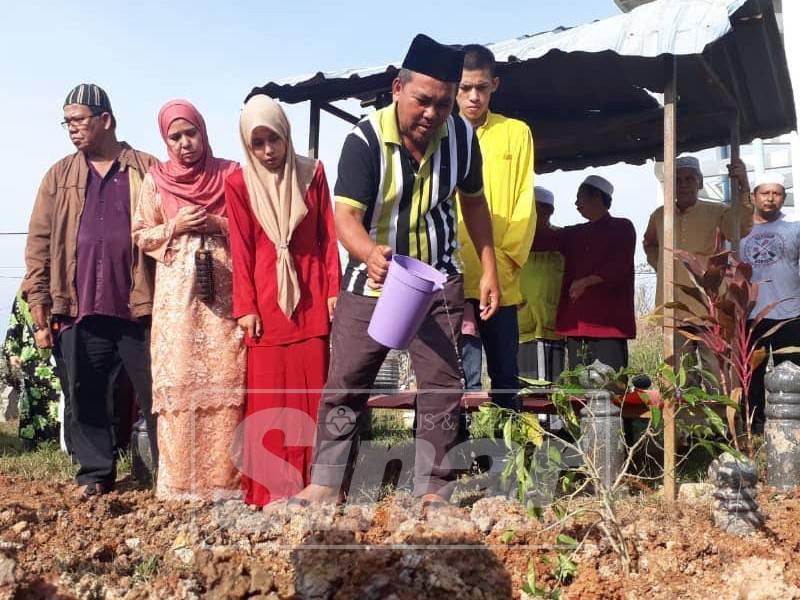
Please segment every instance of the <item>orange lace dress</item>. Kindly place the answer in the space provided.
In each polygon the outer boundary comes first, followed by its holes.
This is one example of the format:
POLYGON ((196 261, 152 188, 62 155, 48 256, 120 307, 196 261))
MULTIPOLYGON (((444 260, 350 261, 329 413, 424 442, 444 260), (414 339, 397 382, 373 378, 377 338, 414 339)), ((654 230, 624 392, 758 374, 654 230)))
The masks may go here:
POLYGON ((243 336, 232 316, 232 267, 227 235, 227 218, 213 216, 223 234, 205 237, 205 246, 213 254, 214 300, 207 304, 195 296, 195 252, 201 245, 201 237, 195 234, 174 235, 174 225, 166 219, 161 207, 161 200, 151 176, 144 178, 133 221, 133 237, 136 244, 157 261, 151 337, 151 354, 153 389, 153 412, 158 414, 158 444, 160 453, 156 494, 161 498, 214 500, 240 496, 238 464, 240 460, 235 439, 243 415, 246 356, 243 336))

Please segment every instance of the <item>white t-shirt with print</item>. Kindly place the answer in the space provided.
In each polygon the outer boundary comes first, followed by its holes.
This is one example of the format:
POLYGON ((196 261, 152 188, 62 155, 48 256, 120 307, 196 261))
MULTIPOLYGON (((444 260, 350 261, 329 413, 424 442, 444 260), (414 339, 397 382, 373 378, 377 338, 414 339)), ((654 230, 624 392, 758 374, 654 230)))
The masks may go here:
POLYGON ((753 281, 759 283, 759 293, 756 306, 750 316, 755 317, 767 304, 783 300, 771 310, 767 317, 771 319, 788 319, 800 316, 800 222, 791 222, 782 217, 771 223, 756 223, 749 234, 740 241, 740 257, 753 266, 753 281))

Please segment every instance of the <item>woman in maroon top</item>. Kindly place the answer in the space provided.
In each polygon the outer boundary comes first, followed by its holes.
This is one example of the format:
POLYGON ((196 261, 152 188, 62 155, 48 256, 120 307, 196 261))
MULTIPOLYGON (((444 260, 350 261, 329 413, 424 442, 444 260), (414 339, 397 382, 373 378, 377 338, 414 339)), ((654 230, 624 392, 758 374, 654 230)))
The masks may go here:
POLYGON ((240 132, 247 159, 245 168, 234 171, 226 180, 225 193, 230 223, 230 236, 233 261, 233 308, 248 345, 247 390, 242 461, 242 478, 246 503, 261 505, 299 492, 308 482, 318 403, 328 369, 330 325, 341 279, 338 249, 329 192, 322 163, 295 154, 292 144, 290 126, 281 106, 266 96, 256 95, 246 102, 240 121, 240 132))
POLYGON ((636 337, 634 305, 634 259, 636 240, 635 228, 628 219, 612 217, 609 213, 613 191, 612 184, 598 175, 590 175, 578 188, 576 208, 588 222, 553 231, 537 232, 532 249, 558 251, 564 255, 565 269, 556 323, 557 334, 567 338, 569 368, 573 369, 579 364, 588 365, 596 359, 618 370, 628 365, 627 340, 636 337))

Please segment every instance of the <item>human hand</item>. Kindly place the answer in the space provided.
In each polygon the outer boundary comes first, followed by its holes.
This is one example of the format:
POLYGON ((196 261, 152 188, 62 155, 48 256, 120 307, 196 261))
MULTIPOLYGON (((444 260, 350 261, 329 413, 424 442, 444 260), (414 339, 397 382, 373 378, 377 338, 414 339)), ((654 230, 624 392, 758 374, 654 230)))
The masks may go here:
POLYGON ((260 317, 256 314, 248 314, 237 319, 237 325, 253 340, 258 341, 262 334, 262 325, 260 317))
POLYGON ((12 356, 10 357, 9 358, 9 364, 12 370, 17 370, 21 369, 22 363, 22 359, 18 356, 12 356))
POLYGON ((49 349, 53 347, 54 343, 52 333, 49 327, 44 327, 46 328, 36 330, 34 334, 34 339, 36 344, 38 348, 43 349, 49 349))
POLYGON ((31 316, 35 325, 34 339, 37 347, 44 349, 52 348, 54 344, 53 336, 50 327, 50 318, 51 314, 50 307, 45 305, 34 305, 30 307, 31 316))
POLYGON ((727 165, 729 177, 737 181, 742 191, 749 191, 749 184, 746 165, 740 158, 732 159, 731 164, 727 165))
POLYGON ((569 289, 569 294, 570 298, 574 303, 586 290, 586 289, 602 281, 598 276, 590 275, 573 281, 569 289))
POLYGON ((180 208, 174 219, 175 226, 174 231, 177 236, 185 233, 198 232, 204 232, 206 229, 207 219, 206 210, 199 206, 185 206, 180 208))
POLYGON ((496 313, 500 306, 501 296, 499 282, 496 269, 493 269, 483 272, 479 284, 480 299, 479 300, 479 316, 483 321, 487 321, 496 313))
POLYGON ((332 322, 335 309, 337 302, 337 297, 329 297, 327 300, 327 306, 329 318, 332 322))
POLYGON ((392 251, 391 247, 384 245, 375 245, 370 252, 366 260, 368 277, 373 283, 373 287, 378 287, 382 285, 385 279, 389 266, 389 260, 392 255, 392 251))

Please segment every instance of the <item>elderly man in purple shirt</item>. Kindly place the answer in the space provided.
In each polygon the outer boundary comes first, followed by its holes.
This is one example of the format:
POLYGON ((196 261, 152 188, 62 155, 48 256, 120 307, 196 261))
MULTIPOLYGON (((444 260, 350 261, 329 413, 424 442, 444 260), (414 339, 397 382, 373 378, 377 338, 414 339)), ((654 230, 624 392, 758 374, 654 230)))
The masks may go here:
POLYGON ((31 308, 37 345, 44 348, 55 346, 65 362, 72 409, 71 432, 73 453, 80 466, 76 479, 85 498, 111 491, 116 477, 115 442, 107 403, 114 381, 123 366, 133 384, 150 435, 152 456, 157 460, 155 419, 151 412, 151 384, 149 349, 149 317, 153 305, 154 262, 131 243, 131 219, 141 182, 154 158, 116 139, 116 123, 107 94, 95 84, 80 84, 69 93, 64 103, 64 125, 77 151, 54 164, 42 180, 31 217, 26 248, 26 273, 22 291, 31 308))

